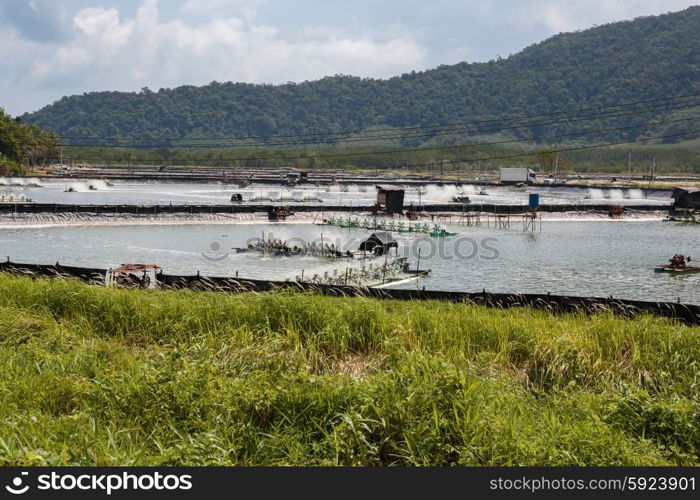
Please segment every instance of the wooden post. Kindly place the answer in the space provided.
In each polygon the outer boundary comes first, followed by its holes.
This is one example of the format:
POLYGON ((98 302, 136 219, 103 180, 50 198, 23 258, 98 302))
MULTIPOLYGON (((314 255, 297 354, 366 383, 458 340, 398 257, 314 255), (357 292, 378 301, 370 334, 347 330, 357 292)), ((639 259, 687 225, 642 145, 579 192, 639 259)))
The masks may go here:
POLYGON ((632 152, 628 153, 628 187, 632 186, 631 185, 631 153, 632 152))

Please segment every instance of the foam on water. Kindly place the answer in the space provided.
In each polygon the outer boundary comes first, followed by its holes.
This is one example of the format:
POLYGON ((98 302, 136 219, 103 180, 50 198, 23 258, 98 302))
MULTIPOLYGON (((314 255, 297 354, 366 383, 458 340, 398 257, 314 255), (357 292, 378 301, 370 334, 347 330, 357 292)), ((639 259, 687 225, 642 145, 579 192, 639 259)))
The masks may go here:
POLYGON ((454 196, 458 194, 457 188, 452 185, 448 186, 431 184, 425 186, 425 191, 423 194, 423 201, 450 202, 454 196))
POLYGON ((605 197, 603 191, 604 190, 592 188, 588 189, 588 198, 597 200, 606 198, 605 197))
POLYGON ((622 190, 620 189, 610 189, 607 194, 607 198, 612 200, 616 200, 625 199, 624 194, 622 190))
POLYGON ((72 183, 68 184, 66 191, 66 192, 70 192, 83 193, 91 191, 89 186, 87 183, 83 182, 75 182, 77 183, 72 183))
POLYGON ((104 190, 108 189, 108 185, 105 181, 101 180, 93 180, 88 182, 88 187, 92 190, 104 190))
POLYGON ((34 179, 19 178, 9 177, 11 178, 4 177, 0 177, 0 186, 5 186, 28 187, 42 187, 42 185, 39 181, 34 179))

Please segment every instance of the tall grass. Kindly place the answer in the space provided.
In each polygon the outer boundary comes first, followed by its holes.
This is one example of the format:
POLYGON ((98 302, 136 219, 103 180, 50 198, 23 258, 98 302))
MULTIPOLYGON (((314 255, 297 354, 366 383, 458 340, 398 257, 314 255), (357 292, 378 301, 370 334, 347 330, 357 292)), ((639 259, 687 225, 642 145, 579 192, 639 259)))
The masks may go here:
POLYGON ((399 302, 354 298, 334 298, 288 292, 232 295, 196 292, 132 291, 96 288, 65 280, 33 280, 0 275, 0 464, 154 465, 159 464, 464 465, 635 465, 700 464, 699 356, 700 330, 659 318, 620 319, 608 314, 555 316, 531 309, 498 310, 440 302, 399 302))

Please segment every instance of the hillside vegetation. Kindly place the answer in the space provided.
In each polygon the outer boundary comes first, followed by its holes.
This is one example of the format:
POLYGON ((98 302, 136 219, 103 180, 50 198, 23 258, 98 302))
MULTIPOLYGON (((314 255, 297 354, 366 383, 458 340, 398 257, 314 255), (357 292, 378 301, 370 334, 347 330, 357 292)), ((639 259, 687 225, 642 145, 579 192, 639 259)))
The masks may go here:
POLYGON ((0 107, 0 176, 25 174, 28 167, 41 164, 58 155, 58 139, 55 134, 35 125, 23 125, 17 120, 12 120, 0 107))
POLYGON ((293 293, 236 294, 113 290, 60 280, 50 281, 0 276, 0 465, 172 465, 176 464, 315 465, 700 465, 700 397, 697 384, 700 350, 700 329, 648 316, 626 321, 609 315, 556 317, 545 312, 525 309, 490 310, 475 306, 436 302, 401 302, 335 298, 293 293))
MULTIPOLYGON (((579 32, 556 35, 507 58, 481 63, 462 63, 381 80, 339 75, 317 81, 279 85, 257 85, 241 83, 213 83, 203 87, 186 86, 156 91, 145 89, 138 93, 98 92, 64 98, 22 119, 49 128, 66 137, 137 137, 141 141, 157 138, 164 147, 173 143, 160 139, 233 136, 268 136, 272 134, 307 134, 369 129, 379 126, 401 127, 418 125, 427 126, 507 116, 541 114, 661 98, 700 92, 700 7, 692 7, 682 12, 605 25, 579 32)), ((584 123, 584 130, 621 125, 639 125, 668 114, 661 112, 584 123)), ((581 129, 581 123, 563 123, 508 132, 516 137, 527 138, 545 133, 559 134, 581 129)), ((587 139, 630 139, 667 130, 662 128, 652 130, 641 128, 590 135, 587 139)), ((424 137, 405 140, 404 144, 415 144, 431 140, 424 137)), ((449 142, 451 137, 441 137, 439 142, 449 142)), ((681 124, 670 128, 675 133, 681 124)), ((458 132, 452 140, 461 139, 458 132)))

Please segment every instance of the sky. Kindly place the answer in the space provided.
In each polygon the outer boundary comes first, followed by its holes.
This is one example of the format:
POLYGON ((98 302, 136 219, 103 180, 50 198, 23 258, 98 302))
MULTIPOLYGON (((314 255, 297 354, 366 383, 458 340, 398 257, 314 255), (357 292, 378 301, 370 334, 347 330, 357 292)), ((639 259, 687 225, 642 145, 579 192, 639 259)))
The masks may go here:
POLYGON ((34 111, 67 95, 106 90, 134 91, 221 82, 279 83, 307 81, 338 74, 384 78, 462 61, 479 62, 507 56, 557 33, 584 29, 601 24, 685 9, 699 0, 244 0, 0 0, 0 106, 13 116, 34 111))

